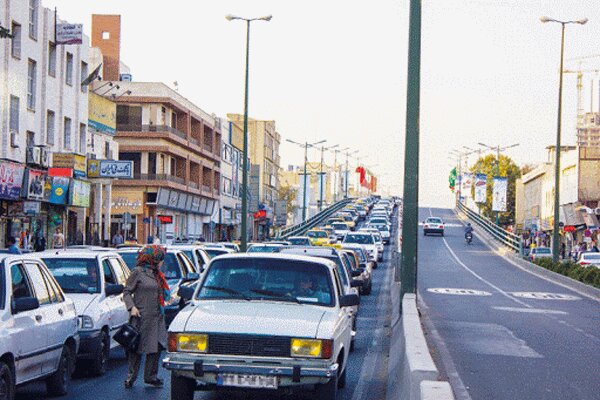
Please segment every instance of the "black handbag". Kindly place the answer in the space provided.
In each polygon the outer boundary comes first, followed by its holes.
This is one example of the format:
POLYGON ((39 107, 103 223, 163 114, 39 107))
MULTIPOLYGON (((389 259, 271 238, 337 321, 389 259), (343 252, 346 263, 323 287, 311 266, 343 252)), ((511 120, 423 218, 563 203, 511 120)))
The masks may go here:
POLYGON ((126 351, 131 352, 136 352, 138 348, 140 341, 141 335, 136 325, 133 324, 133 317, 129 322, 125 324, 115 333, 113 337, 115 341, 121 345, 126 351))

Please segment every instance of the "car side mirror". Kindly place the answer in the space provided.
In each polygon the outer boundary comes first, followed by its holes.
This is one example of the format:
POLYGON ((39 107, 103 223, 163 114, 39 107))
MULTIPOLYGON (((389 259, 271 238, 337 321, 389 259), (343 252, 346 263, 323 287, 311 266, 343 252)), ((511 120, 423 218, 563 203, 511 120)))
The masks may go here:
POLYGON ((359 288, 363 286, 363 282, 362 281, 357 279, 353 279, 351 282, 351 287, 354 288, 359 288))
POLYGON ((124 289, 124 286, 120 284, 107 284, 105 289, 105 293, 107 297, 122 294, 124 289))
POLYGON ((193 286, 180 286, 178 290, 178 293, 179 297, 185 301, 188 301, 192 299, 195 289, 193 286))
POLYGON ((340 298, 340 307, 349 307, 356 306, 360 304, 360 299, 359 295, 355 294, 348 294, 350 295, 345 295, 340 298))
POLYGON ((198 280, 200 277, 201 276, 197 273, 188 273, 184 279, 183 281, 185 282, 194 281, 198 280))
POLYGON ((12 306, 12 313, 15 314, 39 308, 39 302, 37 298, 31 297, 22 297, 13 299, 12 306))
POLYGON ((356 277, 360 276, 362 272, 359 270, 352 270, 351 273, 352 277, 356 277))

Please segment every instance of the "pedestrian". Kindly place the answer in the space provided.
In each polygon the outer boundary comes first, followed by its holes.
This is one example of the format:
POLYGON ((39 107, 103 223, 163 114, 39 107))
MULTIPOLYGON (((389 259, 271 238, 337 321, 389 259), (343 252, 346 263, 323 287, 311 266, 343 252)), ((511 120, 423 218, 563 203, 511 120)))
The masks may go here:
POLYGON ((44 251, 46 247, 46 241, 44 236, 41 230, 39 230, 36 235, 34 250, 37 252, 44 251))
POLYGON ((19 248, 16 244, 16 242, 15 238, 11 236, 7 239, 8 251, 9 254, 22 254, 21 250, 19 248))
POLYGON ((59 249, 64 248, 65 244, 65 238, 61 228, 57 227, 55 232, 53 236, 53 240, 52 247, 55 249, 59 249))
POLYGON ((161 351, 166 348, 167 336, 164 314, 164 306, 170 295, 169 288, 163 274, 160 270, 165 258, 166 249, 158 245, 145 245, 137 255, 136 266, 131 272, 124 290, 124 301, 131 318, 132 324, 137 325, 141 336, 137 352, 128 352, 128 374, 124 384, 127 389, 132 387, 137 377, 143 353, 146 357, 144 371, 144 383, 156 387, 163 387, 163 381, 158 378, 159 359, 161 351))
POLYGON ((563 241, 563 243, 561 243, 560 251, 560 255, 561 259, 565 259, 566 249, 566 245, 563 241))
POLYGON ((124 243, 124 239, 120 231, 116 231, 118 232, 113 236, 112 243, 112 245, 116 247, 118 245, 120 245, 124 243))

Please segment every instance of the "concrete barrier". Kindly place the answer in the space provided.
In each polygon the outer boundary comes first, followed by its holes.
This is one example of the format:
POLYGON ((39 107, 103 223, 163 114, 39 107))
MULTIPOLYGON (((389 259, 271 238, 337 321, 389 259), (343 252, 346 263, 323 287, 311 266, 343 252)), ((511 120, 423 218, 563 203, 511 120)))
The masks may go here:
POLYGON ((448 382, 438 381, 422 381, 420 384, 421 395, 420 400, 454 400, 453 392, 448 382))

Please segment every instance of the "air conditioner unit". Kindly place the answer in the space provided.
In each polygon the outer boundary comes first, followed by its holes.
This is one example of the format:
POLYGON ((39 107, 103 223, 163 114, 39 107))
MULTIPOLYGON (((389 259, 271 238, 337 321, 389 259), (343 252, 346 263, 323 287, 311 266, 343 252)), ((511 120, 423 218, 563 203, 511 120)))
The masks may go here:
POLYGON ((41 148, 40 149, 40 165, 43 167, 48 168, 50 164, 50 153, 48 149, 44 147, 43 147, 41 148))
POLYGON ((17 148, 19 147, 18 140, 18 132, 14 130, 13 130, 11 131, 10 132, 10 144, 12 148, 17 148))
POLYGON ((28 164, 39 165, 40 163, 40 157, 41 151, 39 147, 29 147, 27 148, 26 157, 26 163, 28 164))

